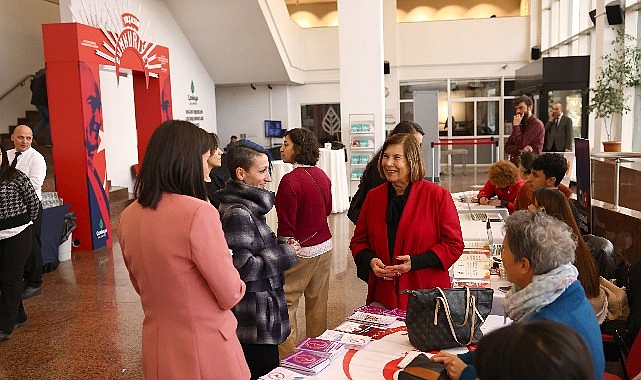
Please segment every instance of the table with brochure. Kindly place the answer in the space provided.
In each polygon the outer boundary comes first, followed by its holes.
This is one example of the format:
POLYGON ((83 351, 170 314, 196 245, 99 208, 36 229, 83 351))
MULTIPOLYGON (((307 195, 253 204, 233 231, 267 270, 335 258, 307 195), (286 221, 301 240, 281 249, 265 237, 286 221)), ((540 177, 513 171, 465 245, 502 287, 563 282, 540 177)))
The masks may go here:
MULTIPOLYGON (((315 339, 306 339, 300 342, 295 352, 281 360, 281 366, 261 378, 282 380, 307 378, 324 379, 395 379, 399 371, 420 353, 410 344, 405 324, 405 311, 400 309, 386 309, 373 306, 362 306, 337 327, 324 333, 315 339)), ((459 214, 465 246, 463 256, 449 269, 453 287, 492 287, 494 291, 492 311, 481 328, 484 334, 511 322, 503 316, 503 306, 504 292, 510 284, 505 278, 500 279, 500 272, 495 268, 500 261, 503 237, 502 230, 503 221, 508 215, 507 209, 490 206, 481 206, 470 202, 471 197, 464 193, 452 194, 459 214)), ((467 346, 445 350, 455 354, 467 352, 467 346)), ((438 351, 426 353, 430 357, 438 351)))
MULTIPOLYGON (((410 344, 404 320, 404 311, 399 309, 386 309, 370 306, 363 306, 355 311, 346 321, 332 330, 328 330, 316 339, 306 339, 297 344, 297 351, 281 360, 282 365, 260 379, 277 379, 281 380, 309 378, 318 379, 394 379, 396 374, 420 352, 410 344), (342 347, 335 344, 342 343, 342 347)), ((499 315, 490 315, 481 328, 485 334, 510 322, 499 315)), ((468 347, 460 347, 445 350, 456 354, 466 352, 468 347)), ((426 353, 430 357, 438 351, 426 353)))

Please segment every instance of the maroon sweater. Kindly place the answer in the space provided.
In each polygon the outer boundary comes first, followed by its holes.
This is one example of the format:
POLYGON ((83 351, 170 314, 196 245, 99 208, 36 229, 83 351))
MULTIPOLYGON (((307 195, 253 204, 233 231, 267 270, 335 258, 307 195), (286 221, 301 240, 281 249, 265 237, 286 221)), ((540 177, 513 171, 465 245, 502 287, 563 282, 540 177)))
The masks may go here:
POLYGON ((511 134, 505 144, 505 153, 509 154, 511 162, 518 166, 520 153, 527 146, 531 146, 535 154, 540 155, 543 148, 545 133, 545 129, 543 124, 536 116, 532 115, 525 121, 525 126, 514 126, 511 134))
POLYGON ((310 167, 299 167, 284 176, 279 185, 276 195, 275 203, 278 219, 277 235, 289 237, 293 236, 300 241, 303 247, 313 246, 325 242, 331 238, 331 233, 328 225, 327 216, 331 213, 332 205, 331 181, 322 169, 314 166, 310 167))

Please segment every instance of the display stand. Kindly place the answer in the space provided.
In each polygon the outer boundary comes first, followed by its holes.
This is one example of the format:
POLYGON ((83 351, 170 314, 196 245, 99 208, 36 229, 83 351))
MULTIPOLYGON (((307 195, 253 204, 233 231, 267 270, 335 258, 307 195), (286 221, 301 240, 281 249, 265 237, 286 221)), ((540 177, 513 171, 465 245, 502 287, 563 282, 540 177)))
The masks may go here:
POLYGON ((350 145, 349 150, 350 196, 353 196, 367 164, 375 154, 376 147, 375 130, 375 115, 373 114, 349 114, 349 133, 350 145))

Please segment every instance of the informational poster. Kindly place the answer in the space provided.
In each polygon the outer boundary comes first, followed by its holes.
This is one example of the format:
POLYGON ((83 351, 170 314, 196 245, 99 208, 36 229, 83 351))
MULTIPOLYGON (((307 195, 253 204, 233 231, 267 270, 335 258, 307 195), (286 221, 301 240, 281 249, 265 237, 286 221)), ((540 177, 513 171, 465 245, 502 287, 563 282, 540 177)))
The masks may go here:
POLYGON ((576 177, 577 189, 577 200, 576 204, 580 215, 580 219, 579 228, 582 234, 587 234, 591 233, 591 185, 590 162, 590 155, 589 140, 580 138, 575 138, 576 177))

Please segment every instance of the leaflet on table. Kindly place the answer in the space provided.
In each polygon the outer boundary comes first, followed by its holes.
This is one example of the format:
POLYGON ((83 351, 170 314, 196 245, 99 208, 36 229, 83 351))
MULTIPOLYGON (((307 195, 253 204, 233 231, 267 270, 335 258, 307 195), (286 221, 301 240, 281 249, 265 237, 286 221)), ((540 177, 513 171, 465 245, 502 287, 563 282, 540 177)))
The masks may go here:
POLYGON ((331 359, 306 351, 297 351, 281 359, 281 366, 308 375, 317 375, 324 369, 331 364, 331 359))
POLYGON ((380 315, 358 311, 353 314, 347 318, 348 321, 352 321, 356 322, 365 323, 381 327, 386 327, 395 322, 397 318, 396 316, 384 315, 380 315))
POLYGON ((284 367, 277 367, 268 373, 258 378, 258 380, 300 380, 308 378, 308 376, 302 374, 289 369, 284 367))
POLYGON ((327 330, 322 334, 318 338, 342 343, 348 349, 355 349, 359 350, 363 348, 369 344, 372 340, 372 338, 368 336, 359 335, 342 332, 334 330, 327 330))
POLYGON ((484 241, 480 240, 482 241, 464 241, 464 249, 488 249, 489 251, 490 246, 488 241, 484 241))
POLYGON ((486 259, 485 261, 458 261, 454 263, 453 270, 453 277, 456 279, 490 279, 490 264, 486 259))
POLYGON ((347 333, 368 336, 374 338, 378 335, 385 333, 385 328, 372 325, 369 324, 350 321, 345 321, 335 328, 334 330, 347 333))
POLYGON ((482 279, 452 279, 452 288, 461 288, 465 287, 474 288, 491 288, 491 281, 482 279))
POLYGON ((338 342, 315 338, 306 338, 297 344, 295 349, 304 351, 311 352, 320 356, 326 357, 332 360, 341 355, 347 350, 344 345, 338 342))
POLYGON ((402 309, 397 308, 389 309, 382 307, 368 305, 364 305, 355 309, 354 312, 363 312, 373 314, 385 315, 394 316, 399 320, 404 321, 406 318, 406 311, 402 309))

